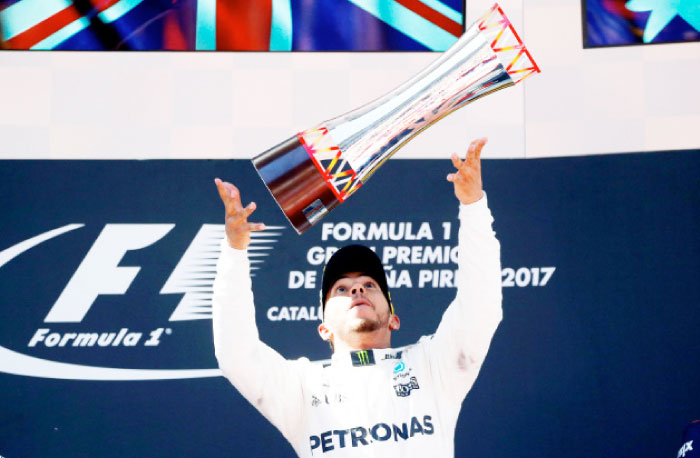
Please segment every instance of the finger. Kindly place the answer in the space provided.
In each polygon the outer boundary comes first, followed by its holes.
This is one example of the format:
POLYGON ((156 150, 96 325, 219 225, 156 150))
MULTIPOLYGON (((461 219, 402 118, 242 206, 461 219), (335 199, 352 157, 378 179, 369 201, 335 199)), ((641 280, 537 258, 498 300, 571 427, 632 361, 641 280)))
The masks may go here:
POLYGON ((248 225, 247 226, 249 231, 261 231, 265 229, 265 224, 263 223, 248 223, 248 225))
POLYGON ((240 198, 238 189, 231 183, 223 181, 217 178, 215 182, 219 191, 222 200, 226 205, 234 198, 238 197, 240 203, 240 198))
POLYGON ((466 162, 470 167, 475 168, 480 168, 480 157, 481 151, 486 141, 484 138, 482 138, 473 141, 470 145, 467 155, 466 162))
POLYGON ((223 183, 221 179, 217 178, 215 178, 215 184, 216 184, 219 195, 223 203, 226 204, 228 200, 228 192, 227 192, 223 183))
POLYGON ((245 207, 239 210, 231 209, 231 211, 227 213, 227 221, 239 225, 243 225, 247 224, 247 219, 257 208, 256 203, 252 202, 245 207))
POLYGON ((459 173, 454 173, 450 174, 446 177, 447 181, 454 183, 461 183, 465 182, 466 178, 463 173, 457 172, 459 173))
POLYGON ((226 207, 226 211, 229 213, 235 213, 242 212, 243 208, 240 197, 240 191, 232 183, 224 182, 224 185, 228 194, 228 199, 226 207))
POLYGON ((475 157, 477 161, 480 160, 481 153, 483 148, 487 142, 489 140, 485 137, 480 139, 479 139, 475 149, 475 157))
POLYGON ((244 210, 244 217, 247 219, 255 210, 257 208, 255 202, 251 202, 244 210))
POLYGON ((453 153, 452 152, 451 159, 454 167, 458 169, 461 167, 463 162, 461 160, 457 154, 453 153))
POLYGON ((479 141, 479 139, 475 140, 473 140, 470 144, 468 148, 465 160, 465 162, 469 162, 473 160, 475 156, 475 152, 479 141))

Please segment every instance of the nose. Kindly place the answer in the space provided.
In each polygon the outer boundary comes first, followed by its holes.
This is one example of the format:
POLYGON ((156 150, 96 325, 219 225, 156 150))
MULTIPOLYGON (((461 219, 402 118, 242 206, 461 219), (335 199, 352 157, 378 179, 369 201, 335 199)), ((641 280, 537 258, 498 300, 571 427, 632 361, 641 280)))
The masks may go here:
POLYGON ((357 294, 364 294, 365 292, 365 290, 361 283, 357 283, 352 286, 350 291, 352 296, 356 295, 357 294))

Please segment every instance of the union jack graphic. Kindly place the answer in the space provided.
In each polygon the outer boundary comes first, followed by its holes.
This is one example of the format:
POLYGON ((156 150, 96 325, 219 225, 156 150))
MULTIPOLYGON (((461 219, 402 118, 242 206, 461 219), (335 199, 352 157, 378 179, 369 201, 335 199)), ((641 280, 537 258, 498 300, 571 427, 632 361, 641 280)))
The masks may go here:
POLYGON ((0 0, 0 42, 4 48, 15 49, 60 50, 245 50, 264 51, 383 50, 446 50, 462 34, 464 27, 464 6, 461 0, 272 0, 0 0))

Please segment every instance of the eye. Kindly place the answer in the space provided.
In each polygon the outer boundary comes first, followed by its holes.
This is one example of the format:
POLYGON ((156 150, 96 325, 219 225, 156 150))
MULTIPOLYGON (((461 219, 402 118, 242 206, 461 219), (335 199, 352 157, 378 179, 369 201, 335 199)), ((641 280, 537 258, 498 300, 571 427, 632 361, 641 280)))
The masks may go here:
POLYGON ((343 286, 339 286, 335 288, 335 293, 339 293, 341 294, 345 292, 346 292, 346 288, 343 286))
POLYGON ((377 286, 372 282, 366 282, 364 286, 369 289, 374 288, 377 286))

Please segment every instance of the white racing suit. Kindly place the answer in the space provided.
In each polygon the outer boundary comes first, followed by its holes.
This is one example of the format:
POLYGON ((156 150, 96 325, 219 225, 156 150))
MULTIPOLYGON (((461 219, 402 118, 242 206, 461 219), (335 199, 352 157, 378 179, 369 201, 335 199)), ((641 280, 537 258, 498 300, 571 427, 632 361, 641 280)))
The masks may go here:
POLYGON ((311 362, 306 358, 287 360, 258 339, 247 252, 231 249, 224 239, 214 287, 213 325, 216 356, 223 373, 245 398, 279 429, 300 457, 454 457, 454 432, 462 402, 475 380, 486 355, 492 337, 502 317, 500 247, 491 226, 493 220, 485 196, 476 203, 460 206, 459 248, 456 298, 447 309, 435 334, 407 347, 334 354, 329 362, 311 362))

